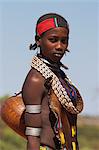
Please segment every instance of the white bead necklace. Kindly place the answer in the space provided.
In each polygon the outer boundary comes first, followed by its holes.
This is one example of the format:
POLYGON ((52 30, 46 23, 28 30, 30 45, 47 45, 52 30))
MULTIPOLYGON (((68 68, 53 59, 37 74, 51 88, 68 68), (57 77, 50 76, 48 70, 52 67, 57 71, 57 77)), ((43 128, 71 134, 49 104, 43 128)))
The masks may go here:
MULTIPOLYGON (((52 77, 52 82, 51 86, 54 92, 62 106, 69 112, 73 114, 77 114, 81 112, 82 108, 78 107, 78 108, 74 106, 70 98, 67 94, 66 90, 65 89, 62 85, 59 79, 58 78, 50 69, 44 62, 43 59, 41 59, 36 56, 34 56, 32 60, 32 62, 31 66, 41 73, 42 76, 46 79, 50 77, 52 77)), ((81 100, 80 101, 82 104, 81 100)))

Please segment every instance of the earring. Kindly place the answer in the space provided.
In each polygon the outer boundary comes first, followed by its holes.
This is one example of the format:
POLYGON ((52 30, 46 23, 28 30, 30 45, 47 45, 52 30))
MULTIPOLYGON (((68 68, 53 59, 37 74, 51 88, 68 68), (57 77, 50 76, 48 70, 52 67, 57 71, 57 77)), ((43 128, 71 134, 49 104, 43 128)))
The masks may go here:
POLYGON ((37 44, 37 54, 40 54, 40 48, 37 44))

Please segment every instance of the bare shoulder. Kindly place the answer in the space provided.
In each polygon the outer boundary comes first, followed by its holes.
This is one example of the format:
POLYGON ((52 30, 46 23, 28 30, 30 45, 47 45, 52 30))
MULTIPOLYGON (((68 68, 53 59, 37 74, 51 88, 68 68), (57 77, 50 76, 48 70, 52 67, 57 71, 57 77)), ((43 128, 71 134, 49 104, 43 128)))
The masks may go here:
POLYGON ((40 73, 36 70, 35 69, 31 69, 28 74, 26 78, 26 82, 28 80, 30 82, 34 84, 44 84, 45 79, 44 79, 40 73))
POLYGON ((36 103, 40 103, 41 100, 43 96, 45 91, 45 87, 44 84, 45 80, 41 74, 37 71, 35 69, 31 69, 28 74, 24 82, 22 90, 22 95, 23 99, 26 104, 29 103, 27 104, 36 103))

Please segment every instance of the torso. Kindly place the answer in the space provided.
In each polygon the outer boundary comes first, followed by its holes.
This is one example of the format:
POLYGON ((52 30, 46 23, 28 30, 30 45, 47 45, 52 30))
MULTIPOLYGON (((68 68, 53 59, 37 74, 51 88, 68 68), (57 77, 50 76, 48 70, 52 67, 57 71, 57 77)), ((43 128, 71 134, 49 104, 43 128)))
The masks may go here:
MULTIPOLYGON (((72 140, 75 141, 75 142, 77 146, 77 135, 76 133, 74 137, 72 137, 72 127, 78 128, 77 127, 76 123, 77 117, 77 115, 74 115, 66 111, 63 107, 58 100, 56 96, 51 88, 47 89, 46 88, 44 85, 46 81, 38 71, 32 68, 30 72, 27 77, 26 81, 31 80, 35 80, 35 84, 36 86, 31 87, 31 89, 30 90, 27 86, 26 92, 28 88, 30 93, 31 92, 32 94, 33 88, 35 91, 33 96, 31 93, 30 101, 25 102, 25 104, 29 104, 27 103, 33 104, 31 103, 35 104, 39 103, 42 105, 42 109, 40 117, 42 130, 40 137, 40 143, 48 146, 55 150, 60 150, 61 148, 55 146, 55 139, 56 141, 56 145, 58 145, 58 143, 60 147, 60 139, 57 141, 58 132, 57 132, 59 128, 60 128, 64 135, 65 140, 64 147, 68 148, 66 149, 69 150, 73 150, 72 147, 72 140), (39 97, 37 97, 37 95, 42 95, 39 97), (39 87, 40 90, 38 92, 38 87, 39 87), (33 98, 33 97, 35 97, 34 101, 33 98), (54 106, 53 107, 53 108, 50 107, 54 106), (38 84, 38 86, 36 85, 38 84), (59 118, 60 120, 58 120, 59 118), (60 122, 61 121, 61 124, 60 122)), ((71 85, 70 84, 67 80, 66 82, 66 76, 62 70, 53 67, 49 65, 48 65, 49 67, 59 79, 61 83, 66 90, 68 95, 71 99, 74 105, 76 105, 76 102, 77 96, 75 87, 71 85)), ((78 150, 78 149, 79 148, 75 149, 78 150)), ((77 134, 77 131, 76 132, 77 134)))

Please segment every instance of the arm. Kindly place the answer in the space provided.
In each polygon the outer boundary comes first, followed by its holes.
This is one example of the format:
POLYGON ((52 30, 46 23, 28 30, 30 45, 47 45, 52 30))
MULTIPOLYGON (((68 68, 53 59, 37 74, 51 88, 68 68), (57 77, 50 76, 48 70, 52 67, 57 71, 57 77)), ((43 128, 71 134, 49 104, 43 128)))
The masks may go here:
MULTIPOLYGON (((43 99, 45 91, 44 82, 44 78, 35 70, 33 69, 32 68, 27 76, 22 89, 22 95, 25 106, 32 106, 32 108, 36 106, 37 106, 37 107, 41 105, 41 100, 43 99)), ((28 111, 26 108, 25 117, 25 123, 26 129, 27 131, 27 127, 32 127, 30 128, 34 129, 36 128, 37 130, 41 128, 41 115, 40 111, 36 113, 34 112, 31 113, 29 109, 28 111)), ((40 144, 40 136, 38 135, 33 134, 31 135, 27 134, 27 150, 39 150, 40 144)))

